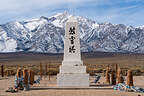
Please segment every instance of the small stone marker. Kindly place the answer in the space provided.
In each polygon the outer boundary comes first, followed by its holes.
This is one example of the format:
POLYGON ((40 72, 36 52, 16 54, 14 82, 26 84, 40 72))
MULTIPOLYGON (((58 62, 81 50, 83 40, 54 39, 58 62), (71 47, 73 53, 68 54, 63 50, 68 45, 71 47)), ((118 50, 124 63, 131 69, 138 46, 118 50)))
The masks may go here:
POLYGON ((80 40, 78 24, 77 20, 73 17, 69 17, 71 18, 67 21, 66 25, 64 45, 64 58, 62 64, 62 66, 60 66, 60 72, 57 76, 57 86, 66 87, 88 87, 89 85, 89 74, 86 73, 86 66, 83 66, 83 63, 81 59, 80 44, 80 40))
POLYGON ((127 85, 131 86, 135 85, 133 83, 133 77, 132 70, 128 70, 127 75, 127 85))

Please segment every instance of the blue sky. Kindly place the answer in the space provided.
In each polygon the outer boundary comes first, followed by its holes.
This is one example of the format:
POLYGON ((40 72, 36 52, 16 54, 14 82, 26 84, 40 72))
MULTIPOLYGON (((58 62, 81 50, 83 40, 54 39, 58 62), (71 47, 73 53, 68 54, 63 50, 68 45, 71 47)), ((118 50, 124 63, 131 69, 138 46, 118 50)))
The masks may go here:
POLYGON ((97 21, 98 22, 110 22, 114 24, 122 24, 135 26, 139 26, 144 25, 144 0, 0 0, 0 24, 3 24, 7 22, 14 21, 21 21, 27 19, 35 18, 39 18, 41 16, 51 16, 57 13, 67 11, 71 14, 86 17, 97 21))

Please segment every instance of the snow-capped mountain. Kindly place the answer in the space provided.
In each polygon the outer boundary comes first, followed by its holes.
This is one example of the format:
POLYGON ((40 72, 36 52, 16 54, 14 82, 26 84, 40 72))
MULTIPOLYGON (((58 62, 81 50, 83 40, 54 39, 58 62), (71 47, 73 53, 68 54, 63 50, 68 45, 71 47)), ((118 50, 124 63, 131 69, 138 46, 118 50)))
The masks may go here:
MULTIPOLYGON (((64 45, 63 40, 64 42, 64 30, 65 24, 66 22, 72 15, 66 12, 62 13, 59 13, 56 15, 49 17, 45 17, 43 16, 38 19, 26 20, 27 21, 17 22, 11 22, 1 25, 0 26, 0 52, 15 52, 24 51, 28 52, 29 51, 40 52, 55 53, 59 53, 63 52, 64 45)), ((129 52, 144 53, 144 26, 138 27, 126 26, 122 24, 101 23, 98 23, 90 19, 78 16, 74 16, 78 19, 80 30, 81 46, 81 50, 84 52, 96 51, 113 52, 129 52)))

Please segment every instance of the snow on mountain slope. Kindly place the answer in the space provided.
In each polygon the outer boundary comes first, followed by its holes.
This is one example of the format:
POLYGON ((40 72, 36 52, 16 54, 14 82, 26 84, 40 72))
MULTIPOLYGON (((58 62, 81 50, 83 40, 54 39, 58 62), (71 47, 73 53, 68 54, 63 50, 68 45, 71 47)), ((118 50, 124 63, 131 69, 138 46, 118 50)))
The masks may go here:
MULTIPOLYGON (((55 15, 50 17, 46 17, 42 16, 40 18, 18 22, 11 22, 1 25, 0 26, 0 52, 12 52, 25 51, 44 52, 55 53, 59 53, 63 52, 64 45, 63 40, 64 42, 64 29, 66 21, 72 16, 72 15, 66 12, 62 13, 59 13, 55 15)), ((138 27, 126 26, 122 24, 101 23, 96 22, 87 18, 82 17, 78 16, 74 16, 77 18, 79 24, 81 43, 81 50, 84 52, 96 51, 115 52, 129 52, 144 53, 144 27, 138 27)))
POLYGON ((7 33, 5 32, 4 31, 1 27, 0 25, 0 51, 3 52, 11 52, 9 51, 15 52, 16 51, 16 47, 17 45, 16 40, 13 39, 7 36, 7 33))

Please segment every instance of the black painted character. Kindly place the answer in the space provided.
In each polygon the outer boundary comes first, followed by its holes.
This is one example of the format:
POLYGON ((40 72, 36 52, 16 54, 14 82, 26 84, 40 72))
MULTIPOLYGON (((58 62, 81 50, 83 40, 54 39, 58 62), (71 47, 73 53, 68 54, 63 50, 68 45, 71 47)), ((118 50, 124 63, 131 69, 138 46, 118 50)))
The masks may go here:
POLYGON ((74 35, 75 33, 75 27, 70 27, 69 33, 70 35, 74 35))
POLYGON ((74 46, 75 47, 74 45, 69 47, 69 52, 71 53, 75 53, 76 48, 75 50, 74 46))
POLYGON ((70 37, 72 38, 69 38, 71 42, 71 44, 74 44, 74 41, 75 37, 73 36, 70 37))

